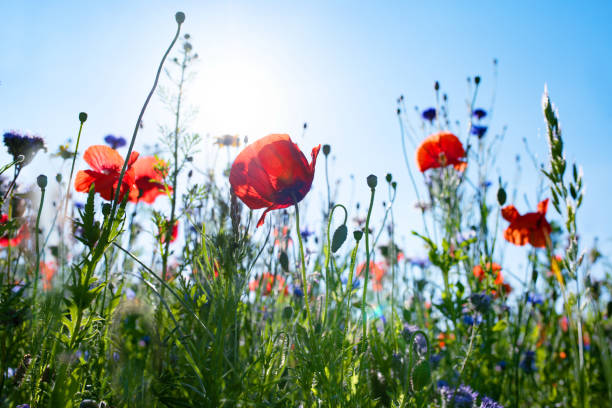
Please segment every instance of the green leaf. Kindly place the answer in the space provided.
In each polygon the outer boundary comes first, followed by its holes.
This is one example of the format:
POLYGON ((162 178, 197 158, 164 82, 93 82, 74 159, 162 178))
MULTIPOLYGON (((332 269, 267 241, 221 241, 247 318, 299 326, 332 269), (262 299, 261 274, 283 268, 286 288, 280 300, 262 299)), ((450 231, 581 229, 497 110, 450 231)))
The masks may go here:
POLYGON ((416 364, 412 370, 411 377, 411 385, 414 392, 418 391, 430 384, 431 380, 431 370, 430 365, 428 360, 423 359, 416 363, 416 364))
POLYGON ((492 331, 494 332, 498 332, 503 331, 507 328, 508 324, 506 320, 500 320, 493 326, 492 331))
POLYGON ((347 227, 343 224, 336 229, 333 235, 331 249, 333 253, 337 252, 345 241, 347 237, 348 231, 347 227))

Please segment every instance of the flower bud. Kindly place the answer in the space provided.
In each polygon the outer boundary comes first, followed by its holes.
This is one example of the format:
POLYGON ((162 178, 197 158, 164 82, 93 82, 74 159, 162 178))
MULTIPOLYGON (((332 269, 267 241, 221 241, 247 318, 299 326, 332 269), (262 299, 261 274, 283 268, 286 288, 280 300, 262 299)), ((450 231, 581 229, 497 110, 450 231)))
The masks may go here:
POLYGON ((506 192, 504 188, 500 186, 497 192, 497 199, 500 206, 502 206, 505 204, 507 197, 507 196, 506 192))
POLYGON ((386 176, 386 180, 389 184, 392 180, 392 175, 391 173, 387 173, 386 176))
POLYGON ((185 20, 185 14, 182 12, 177 12, 175 15, 175 19, 178 24, 182 24, 185 20))
POLYGON ((88 117, 87 113, 83 112, 80 112, 79 115, 79 120, 82 124, 83 123, 87 120, 88 117))
POLYGON ((367 178, 367 182, 368 186, 372 189, 375 189, 377 185, 377 176, 373 175, 369 175, 367 178))
POLYGON ((475 76, 474 79, 475 84, 478 85, 479 85, 479 84, 481 80, 480 76, 475 76))
POLYGON ((353 232, 354 238, 356 241, 360 241, 363 235, 363 232, 360 230, 356 230, 353 232))
POLYGON ((61 183, 63 178, 62 174, 61 173, 57 173, 55 179, 56 177, 56 181, 59 183, 61 183))
POLYGON ((108 203, 104 203, 102 206, 102 214, 105 216, 109 216, 111 211, 111 205, 108 203))
POLYGON ((434 86, 434 88, 437 92, 440 88, 440 85, 438 81, 435 81, 434 86))
POLYGON ((326 157, 327 156, 329 155, 331 150, 331 146, 328 144, 324 144, 322 148, 323 149, 323 153, 326 157))
POLYGON ((38 186, 42 189, 45 189, 47 185, 48 181, 47 176, 42 174, 37 177, 37 182, 38 186))

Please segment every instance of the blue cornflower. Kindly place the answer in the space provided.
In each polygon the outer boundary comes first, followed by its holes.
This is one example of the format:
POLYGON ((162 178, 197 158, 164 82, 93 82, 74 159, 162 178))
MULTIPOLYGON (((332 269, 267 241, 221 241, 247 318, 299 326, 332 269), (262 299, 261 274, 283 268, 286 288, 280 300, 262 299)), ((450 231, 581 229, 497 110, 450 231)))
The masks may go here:
POLYGON ((543 304, 544 300, 542 295, 535 293, 530 293, 528 296, 527 301, 535 305, 538 304, 540 305, 543 304))
POLYGON ((79 210, 83 210, 85 205, 84 203, 80 202, 75 202, 74 204, 75 208, 79 210))
POLYGON ((312 235, 314 235, 314 231, 312 231, 307 228, 304 228, 300 233, 303 240, 307 242, 309 237, 312 235))
POLYGON ((294 286, 293 289, 293 295, 298 298, 304 297, 303 296, 304 294, 302 288, 298 286, 294 286))
POLYGON ((30 405, 28 404, 20 404, 22 405, 17 405, 16 408, 30 408, 30 405))
POLYGON ((470 326, 474 325, 475 322, 474 317, 468 314, 464 314, 462 319, 464 324, 468 326, 470 326))
POLYGON ((504 360, 500 360, 495 366, 494 368, 496 372, 500 372, 504 371, 507 365, 507 364, 504 360))
POLYGON ((14 131, 4 133, 3 137, 4 143, 7 148, 8 153, 12 155, 15 162, 21 156, 25 157, 17 166, 20 168, 30 163, 38 151, 41 150, 47 151, 44 141, 41 137, 22 134, 14 131))
POLYGON ((421 115, 423 119, 429 121, 429 122, 433 122, 433 121, 436 117, 437 116, 436 109, 432 107, 429 108, 424 110, 421 115))
POLYGON ((479 120, 487 116, 487 111, 481 108, 478 108, 473 111, 472 115, 479 120))
MULTIPOLYGON (((360 287, 360 280, 354 277, 353 280, 352 285, 352 289, 354 290, 360 287)), ((348 279, 347 277, 343 277, 342 276, 341 281, 343 285, 347 285, 348 283, 348 279)))
POLYGON ((472 134, 478 137, 479 139, 483 137, 487 131, 487 126, 476 125, 472 125, 471 130, 471 134, 472 134))
POLYGON ((504 408, 503 405, 502 405, 490 398, 486 396, 482 398, 480 408, 504 408))
POLYGON ((449 383, 446 381, 442 379, 441 379, 436 382, 437 388, 448 387, 449 387, 449 383))
POLYGON ((442 359, 442 354, 438 353, 434 354, 431 354, 430 357, 430 362, 434 368, 437 366, 442 359))
POLYGON ((535 362, 535 352, 530 350, 525 352, 525 354, 524 359, 520 362, 519 366, 527 373, 532 373, 536 371, 537 369, 535 362))
POLYGON ((489 187, 493 184, 491 181, 486 180, 481 183, 481 187, 485 188, 485 189, 489 187))
POLYGON ((126 139, 120 136, 115 136, 111 134, 110 134, 104 137, 104 139, 105 143, 109 145, 111 148, 116 149, 124 146, 127 144, 126 139))

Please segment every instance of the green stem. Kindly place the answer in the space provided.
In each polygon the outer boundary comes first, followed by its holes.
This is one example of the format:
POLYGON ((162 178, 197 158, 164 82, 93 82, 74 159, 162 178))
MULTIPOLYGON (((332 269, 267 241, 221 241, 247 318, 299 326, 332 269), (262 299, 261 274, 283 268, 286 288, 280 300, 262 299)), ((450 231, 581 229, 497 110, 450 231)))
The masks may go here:
POLYGON ((344 218, 343 225, 346 225, 347 220, 348 216, 348 212, 345 206, 341 204, 337 204, 332 208, 328 218, 327 229, 327 242, 325 254, 325 284, 326 290, 325 305, 322 320, 323 324, 325 322, 328 309, 329 301, 329 288, 330 284, 329 273, 329 264, 331 256, 331 249, 330 230, 332 217, 334 212, 336 208, 341 207, 344 211, 344 218))
MULTIPOLYGON (((41 195, 39 207, 36 220, 35 232, 36 248, 36 256, 35 271, 33 291, 33 303, 36 304, 37 290, 39 278, 40 268, 40 254, 39 225, 44 201, 46 188, 41 188, 41 195)), ((36 310, 36 307, 33 309, 36 310)))
POLYGON ((304 296, 307 313, 308 326, 312 331, 312 322, 309 302, 308 287, 306 279, 306 275, 305 258, 303 245, 302 238, 300 232, 300 225, 299 210, 297 200, 294 205, 295 207, 295 214, 297 234, 298 239, 299 243, 301 262, 301 269, 303 289, 304 296))
POLYGON ((371 188, 371 194, 369 206, 366 221, 364 235, 365 233, 365 239, 366 261, 365 268, 364 285, 362 297, 362 302, 361 306, 362 312, 362 319, 363 323, 362 328, 363 329, 362 334, 363 351, 365 352, 367 335, 367 324, 366 303, 367 287, 369 275, 370 252, 369 245, 369 224, 374 201, 375 193, 375 188, 371 188))

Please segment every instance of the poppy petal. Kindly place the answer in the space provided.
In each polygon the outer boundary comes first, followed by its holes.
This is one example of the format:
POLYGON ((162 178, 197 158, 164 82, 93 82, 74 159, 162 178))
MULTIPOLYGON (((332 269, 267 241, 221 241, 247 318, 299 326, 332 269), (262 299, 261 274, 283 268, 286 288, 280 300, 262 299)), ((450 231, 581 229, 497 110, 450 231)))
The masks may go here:
POLYGON ((124 160, 116 150, 104 145, 95 145, 89 147, 85 152, 83 156, 84 160, 91 166, 93 170, 100 172, 111 170, 120 171, 123 165, 124 160))
POLYGON ((539 203, 537 207, 538 213, 540 213, 544 215, 547 213, 548 203, 549 203, 549 199, 545 199, 539 203))
POLYGON ((508 205, 508 206, 502 208, 501 213, 502 211, 502 217, 506 220, 510 222, 512 222, 518 218, 519 217, 519 213, 517 209, 512 205, 508 205))

